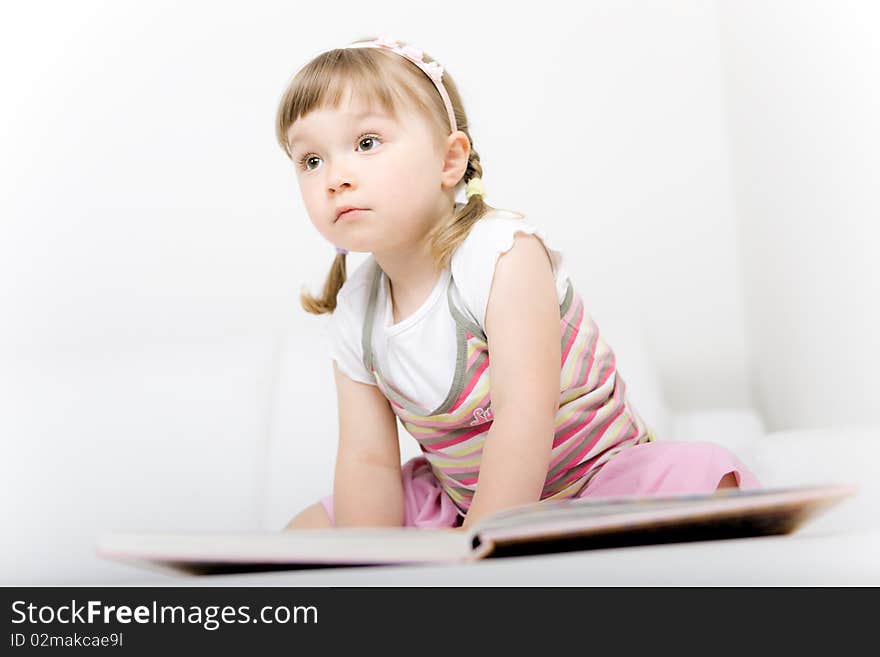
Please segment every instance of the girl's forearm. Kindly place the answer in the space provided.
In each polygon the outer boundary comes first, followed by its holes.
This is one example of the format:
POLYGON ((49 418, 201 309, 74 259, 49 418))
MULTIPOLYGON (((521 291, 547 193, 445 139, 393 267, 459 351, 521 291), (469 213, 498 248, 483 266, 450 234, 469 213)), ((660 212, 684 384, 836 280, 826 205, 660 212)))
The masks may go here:
POLYGON ((336 527, 398 527, 404 524, 404 495, 400 467, 391 467, 352 460, 338 460, 336 466, 333 500, 336 527))
POLYGON ((496 416, 484 444, 476 492, 462 526, 468 528, 481 519, 498 512, 521 505, 536 502, 540 499, 550 462, 554 428, 552 418, 541 421, 517 416, 496 416))

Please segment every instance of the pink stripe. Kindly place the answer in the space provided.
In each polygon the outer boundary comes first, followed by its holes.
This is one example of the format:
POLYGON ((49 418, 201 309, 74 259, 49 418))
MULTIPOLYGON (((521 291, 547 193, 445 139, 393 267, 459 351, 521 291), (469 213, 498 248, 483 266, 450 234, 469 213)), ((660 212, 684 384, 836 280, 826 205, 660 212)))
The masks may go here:
POLYGON ((562 358, 561 362, 564 364, 568 356, 569 352, 576 340, 578 336, 579 332, 576 328, 570 332, 569 338, 566 344, 563 349, 562 358))
MULTIPOLYGON (((569 339, 563 351, 562 361, 563 363, 567 360, 568 353, 574 343, 577 336, 579 332, 579 328, 580 317, 577 324, 576 322, 575 328, 571 332, 569 339)), ((581 313, 581 318, 583 313, 583 307, 579 305, 581 313)))
MULTIPOLYGON (((613 423, 622 414, 625 409, 625 404, 621 404, 617 410, 606 422, 593 440, 590 441, 577 455, 573 460, 576 463, 582 458, 597 444, 607 430, 613 423)), ((544 483, 551 483, 560 478, 565 471, 564 469, 550 480, 544 483)), ((614 445, 609 445, 610 447, 614 445)))
POLYGON ((592 347, 589 353, 582 356, 587 359, 587 364, 583 371, 580 379, 576 381, 570 386, 566 390, 583 386, 589 378, 593 365, 598 344, 598 334, 595 332, 591 332, 588 337, 584 345, 589 345, 592 337, 592 347))
POLYGON ((465 371, 470 370, 476 360, 481 357, 481 356, 487 349, 480 347, 475 347, 472 351, 471 355, 467 362, 465 371))
POLYGON ((599 409, 596 409, 584 419, 583 414, 584 408, 580 408, 572 414, 564 424, 560 425, 555 428, 555 437, 551 447, 554 449, 565 442, 567 437, 566 434, 574 427, 576 431, 583 427, 588 425, 599 409))
MULTIPOLYGON (((615 401, 615 411, 605 422, 605 427, 591 427, 589 422, 585 424, 582 428, 589 429, 588 434, 595 430, 599 430, 597 434, 587 445, 581 452, 575 462, 588 452, 605 433, 610 425, 620 416, 626 406, 625 401, 621 399, 618 395, 613 394, 609 399, 615 401)), ((573 450, 569 449, 555 457, 548 467, 548 470, 552 470, 573 450)), ((599 409, 597 409, 590 414, 591 421, 595 417, 599 409)), ((574 443, 573 447, 577 446, 577 441, 571 441, 574 443)))
MULTIPOLYGON (((566 430, 576 424, 581 416, 575 412, 567 423, 556 428, 557 434, 562 430, 566 432, 553 440, 553 448, 561 445, 572 432, 566 430)), ((589 416, 580 426, 588 426, 599 411, 607 404, 609 399, 617 399, 621 396, 616 384, 611 393, 605 401, 602 406, 594 410, 589 416)), ((603 386, 614 371, 614 366, 609 370, 604 371, 606 375, 591 392, 603 386)), ((589 369, 586 370, 582 385, 588 380, 589 369)), ((577 401, 575 398, 572 402, 577 401)), ((599 344, 597 339, 596 344, 599 344)))
POLYGON ((450 468, 443 468, 443 472, 449 474, 454 474, 475 473, 479 470, 475 470, 473 466, 468 467, 450 468))
POLYGON ((582 414, 580 411, 574 413, 572 418, 567 424, 566 428, 560 433, 560 429, 557 429, 557 435, 553 440, 552 448, 555 448, 568 440, 571 436, 590 424, 598 412, 602 407, 595 409, 583 420, 580 419, 582 414))
POLYGON ((570 444, 563 448, 561 452, 554 456, 548 466, 548 473, 556 467, 581 445, 582 445, 582 442, 574 438, 583 431, 583 436, 589 436, 591 432, 594 428, 590 428, 589 424, 586 424, 578 428, 578 430, 570 440, 570 444))
POLYGON ((481 377, 482 373, 489 367, 489 358, 486 358, 482 364, 478 368, 465 388, 457 399, 453 406, 453 410, 456 409, 464 402, 471 391, 476 385, 481 377))
MULTIPOLYGON (((405 423, 408 422, 421 428, 430 429, 438 429, 445 433, 451 428, 457 428, 463 420, 462 413, 460 413, 456 416, 451 416, 444 420, 432 421, 421 420, 421 416, 416 415, 417 422, 412 420, 413 414, 406 413, 406 417, 400 416, 405 423)), ((488 390, 476 405, 479 407, 484 408, 490 404, 490 396, 488 390)), ((434 432, 420 432, 417 434, 412 432, 415 438, 420 436, 430 438, 434 432)), ((470 415, 465 417, 471 417, 470 415)))
MULTIPOLYGON (((584 385, 588 379, 592 365, 596 347, 598 340, 593 343, 594 349, 590 354, 587 365, 584 369, 581 380, 565 390, 569 390, 573 387, 579 387, 584 385)), ((556 432, 564 431, 581 421, 581 413, 575 412, 565 423, 556 427, 556 432)), ((555 447, 563 441, 565 436, 562 436, 554 441, 553 447, 555 447)), ((596 409, 583 424, 588 424, 599 409, 596 409)), ((582 397, 578 397, 568 402, 570 404, 580 401, 582 397)))
POLYGON ((443 448, 453 446, 466 441, 473 437, 489 430, 491 423, 485 423, 487 424, 477 425, 473 429, 450 440, 438 443, 434 443, 429 446, 432 451, 443 448))
MULTIPOLYGON (((579 478, 590 470, 595 462, 601 455, 600 454, 586 462, 579 467, 568 477, 564 480, 560 480, 562 484, 559 488, 562 489, 570 485, 579 478)), ((545 485, 545 489, 552 483, 558 483, 555 479, 553 482, 547 482, 545 485)), ((564 470, 562 474, 566 474, 564 470)), ((543 496, 543 490, 542 492, 542 498, 543 496)))
MULTIPOLYGON (((583 304, 579 296, 575 293, 573 296, 572 302, 566 314, 563 318, 566 322, 570 322, 570 319, 579 308, 583 309, 583 304)), ((579 321, 577 324, 579 325, 579 321)))
POLYGON ((588 380, 593 367, 599 343, 599 338, 598 331, 594 330, 595 327, 591 326, 591 337, 593 338, 592 347, 588 356, 588 364, 582 380, 578 382, 578 386, 584 385, 588 380))
POLYGON ((597 387, 601 387, 616 370, 616 358, 613 351, 609 352, 610 356, 608 363, 609 363, 608 367, 600 373, 600 379, 599 383, 597 387))

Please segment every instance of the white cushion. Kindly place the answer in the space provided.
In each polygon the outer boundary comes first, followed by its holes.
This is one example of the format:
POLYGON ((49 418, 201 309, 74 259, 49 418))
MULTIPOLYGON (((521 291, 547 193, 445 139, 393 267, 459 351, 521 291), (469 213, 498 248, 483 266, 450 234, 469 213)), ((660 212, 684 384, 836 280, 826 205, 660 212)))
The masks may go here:
POLYGON ((646 344, 643 331, 637 319, 618 316, 604 318, 594 317, 602 337, 611 348, 615 355, 618 374, 626 384, 627 397, 645 422, 654 430, 655 436, 659 439, 667 439, 673 435, 672 417, 663 394, 658 371, 651 359, 646 344))
POLYGON ((754 471, 754 466, 752 449, 755 442, 765 435, 764 424, 759 415, 751 409, 708 409, 674 414, 673 419, 673 439, 681 441, 708 441, 726 448, 734 454, 748 467, 754 471))
POLYGON ((335 385, 332 373, 332 362, 321 341, 321 331, 325 317, 285 332, 282 336, 276 360, 275 383, 268 421, 270 429, 269 454, 267 473, 267 504, 263 525, 265 530, 281 530, 295 514, 325 495, 332 493, 334 467, 338 435, 338 414, 335 385))
POLYGON ((880 527, 880 442, 880 426, 855 426, 842 428, 792 430, 770 433, 753 443, 748 463, 765 486, 779 487, 812 484, 854 484, 860 487, 859 494, 831 510, 810 525, 812 531, 837 531, 880 527))
POLYGON ((0 375, 0 434, 6 437, 0 459, 5 464, 0 519, 6 535, 0 578, 3 583, 62 584, 120 580, 131 576, 132 569, 97 558, 94 553, 100 533, 114 530, 151 531, 246 530, 259 528, 267 427, 266 422, 274 341, 271 334, 100 348, 56 351, 5 359, 0 375))

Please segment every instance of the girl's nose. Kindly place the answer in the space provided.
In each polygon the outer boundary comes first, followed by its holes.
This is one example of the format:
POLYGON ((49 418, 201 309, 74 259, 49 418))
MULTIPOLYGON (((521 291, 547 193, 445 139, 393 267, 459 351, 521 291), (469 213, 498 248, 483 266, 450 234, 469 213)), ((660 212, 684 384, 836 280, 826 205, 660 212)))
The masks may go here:
POLYGON ((351 184, 347 178, 340 178, 335 180, 329 184, 329 190, 337 192, 346 187, 350 188, 351 184))
POLYGON ((347 162, 338 160, 329 168, 328 175, 328 187, 330 191, 338 191, 344 187, 351 187, 353 182, 353 178, 350 167, 347 162))

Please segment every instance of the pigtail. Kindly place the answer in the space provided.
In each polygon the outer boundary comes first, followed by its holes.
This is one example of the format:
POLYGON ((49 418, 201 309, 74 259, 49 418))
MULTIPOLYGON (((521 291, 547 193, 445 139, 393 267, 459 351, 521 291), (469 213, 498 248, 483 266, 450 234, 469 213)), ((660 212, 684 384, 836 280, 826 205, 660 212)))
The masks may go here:
MULTIPOLYGON (((494 208, 486 203, 482 194, 473 194, 468 197, 467 202, 447 223, 439 225, 429 237, 433 257, 441 268, 449 266, 453 252, 467 236, 472 226, 482 217, 494 208)), ((483 170, 480 161, 480 157, 477 151, 471 147, 467 168, 462 179, 465 183, 477 178, 482 179, 483 170)), ((473 141, 466 128, 462 128, 472 145, 473 141)))
POLYGON ((346 255, 342 253, 337 253, 326 278, 322 292, 319 297, 315 297, 303 290, 300 295, 300 304, 306 312, 317 315, 331 313, 335 310, 337 303, 337 295, 347 278, 346 263, 346 255))

